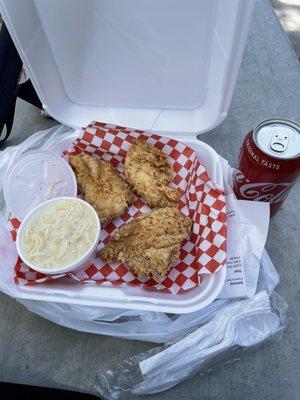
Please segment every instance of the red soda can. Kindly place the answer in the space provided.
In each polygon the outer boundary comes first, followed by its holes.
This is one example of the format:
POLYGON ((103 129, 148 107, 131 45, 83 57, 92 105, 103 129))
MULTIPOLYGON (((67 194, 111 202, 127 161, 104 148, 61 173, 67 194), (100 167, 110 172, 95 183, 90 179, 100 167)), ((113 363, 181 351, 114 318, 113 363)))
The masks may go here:
POLYGON ((268 119, 261 122, 250 132, 246 136, 242 146, 235 173, 233 182, 234 186, 234 191, 238 199, 270 202, 270 208, 271 216, 275 215, 278 210, 287 196, 289 191, 295 182, 300 171, 300 125, 292 121, 276 118, 278 119, 268 119))

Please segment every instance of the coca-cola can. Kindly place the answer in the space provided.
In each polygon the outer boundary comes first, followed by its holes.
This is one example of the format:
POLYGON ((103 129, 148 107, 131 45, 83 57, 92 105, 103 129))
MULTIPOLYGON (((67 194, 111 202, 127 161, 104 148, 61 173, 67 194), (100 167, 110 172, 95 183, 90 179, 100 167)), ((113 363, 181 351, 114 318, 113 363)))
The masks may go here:
POLYGON ((251 131, 247 134, 243 143, 234 176, 234 190, 236 195, 239 199, 269 202, 270 208, 271 216, 277 212, 294 184, 300 172, 300 125, 292 121, 276 118, 262 121, 251 131))

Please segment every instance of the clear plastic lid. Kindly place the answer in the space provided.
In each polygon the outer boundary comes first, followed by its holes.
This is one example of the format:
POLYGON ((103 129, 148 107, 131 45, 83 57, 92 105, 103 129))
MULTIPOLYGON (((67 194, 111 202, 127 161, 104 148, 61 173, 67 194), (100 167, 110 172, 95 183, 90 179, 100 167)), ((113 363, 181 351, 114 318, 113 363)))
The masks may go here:
POLYGON ((76 197, 77 193, 77 184, 75 176, 69 164, 61 157, 51 152, 44 150, 34 150, 27 153, 17 160, 7 172, 4 182, 3 190, 6 203, 9 209, 14 216, 21 220, 35 207, 39 204, 45 201, 53 198, 66 196, 69 197, 76 197))

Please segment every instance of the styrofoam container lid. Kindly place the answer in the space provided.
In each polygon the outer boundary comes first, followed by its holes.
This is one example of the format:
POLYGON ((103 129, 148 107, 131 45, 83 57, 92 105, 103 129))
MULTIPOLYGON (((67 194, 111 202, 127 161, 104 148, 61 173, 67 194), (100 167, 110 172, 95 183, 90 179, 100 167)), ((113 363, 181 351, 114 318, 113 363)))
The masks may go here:
POLYGON ((158 132, 170 132, 174 136, 192 136, 211 129, 219 124, 226 117, 236 81, 251 18, 254 0, 211 1, 185 0, 144 1, 136 0, 125 1, 95 0, 54 0, 48 1, 30 0, 22 1, 0 0, 0 12, 46 111, 57 120, 66 125, 76 128, 88 125, 93 120, 158 132))
POLYGON ((61 157, 49 151, 43 150, 33 150, 24 155, 7 171, 4 182, 3 189, 5 201, 9 209, 13 215, 22 221, 29 212, 38 205, 47 200, 58 197, 76 197, 77 193, 77 182, 74 174, 68 163, 61 157))

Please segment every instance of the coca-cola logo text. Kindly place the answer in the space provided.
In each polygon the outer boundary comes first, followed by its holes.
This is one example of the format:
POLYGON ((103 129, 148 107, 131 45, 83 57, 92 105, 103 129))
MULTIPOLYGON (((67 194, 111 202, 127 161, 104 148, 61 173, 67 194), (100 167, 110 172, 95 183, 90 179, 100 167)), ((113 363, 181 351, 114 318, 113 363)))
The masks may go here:
POLYGON ((234 178, 235 188, 245 200, 266 201, 264 202, 275 203, 283 202, 287 196, 289 191, 293 184, 293 182, 287 183, 250 183, 240 171, 236 171, 234 178))

